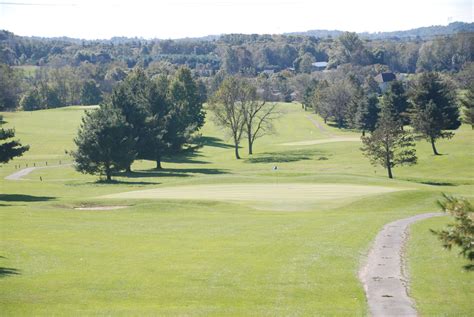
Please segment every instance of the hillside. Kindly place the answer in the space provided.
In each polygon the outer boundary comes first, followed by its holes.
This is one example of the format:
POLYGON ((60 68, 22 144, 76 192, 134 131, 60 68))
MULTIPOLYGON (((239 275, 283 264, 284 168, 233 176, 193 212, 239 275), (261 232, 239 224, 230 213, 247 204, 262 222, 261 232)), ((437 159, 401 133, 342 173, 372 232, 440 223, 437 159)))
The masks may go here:
MULTIPOLYGON (((412 39, 416 38, 425 39, 430 39, 437 36, 441 36, 452 35, 458 33, 463 33, 474 32, 474 23, 457 22, 453 22, 445 26, 439 25, 416 28, 402 31, 382 32, 377 32, 373 33, 363 32, 358 33, 361 37, 372 40, 391 39, 412 39)), ((285 34, 311 36, 319 38, 324 38, 329 36, 334 38, 344 33, 344 31, 338 30, 311 30, 303 32, 297 32, 287 33, 285 34)))

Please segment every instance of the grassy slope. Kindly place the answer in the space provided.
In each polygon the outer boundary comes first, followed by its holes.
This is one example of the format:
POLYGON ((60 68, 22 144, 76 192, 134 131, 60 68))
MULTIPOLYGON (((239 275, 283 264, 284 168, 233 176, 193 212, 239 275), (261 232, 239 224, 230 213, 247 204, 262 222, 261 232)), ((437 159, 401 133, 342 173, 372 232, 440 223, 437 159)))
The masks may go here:
MULTIPOLYGON (((236 161, 224 135, 209 120, 202 132, 208 139, 207 145, 196 155, 165 163, 163 172, 152 172, 153 162, 136 162, 133 177, 118 177, 118 184, 96 184, 95 177, 78 174, 69 167, 36 171, 20 182, 3 181, 3 177, 14 171, 17 164, 43 164, 69 160, 63 150, 73 148, 72 138, 83 110, 77 107, 26 113, 6 113, 5 120, 16 127, 18 137, 33 147, 26 155, 0 168, 0 218, 2 225, 0 244, 0 266, 17 269, 19 274, 3 274, 0 280, 0 303, 2 311, 11 314, 63 314, 73 311, 90 314, 120 313, 125 315, 157 312, 164 315, 318 315, 366 315, 365 297, 356 275, 360 259, 383 224, 402 217, 436 209, 434 202, 442 192, 472 195, 474 172, 472 168, 473 134, 469 127, 463 127, 453 140, 440 142, 439 151, 448 155, 432 157, 429 145, 422 141, 418 146, 420 165, 395 169, 396 180, 387 180, 383 169, 372 167, 360 153, 357 141, 285 148, 281 143, 323 138, 324 134, 314 127, 297 105, 281 105, 287 113, 277 125, 278 134, 256 141, 254 158, 248 160, 243 143, 243 160, 236 161), (133 201, 134 207, 118 211, 75 212, 71 207, 85 203, 110 204, 110 200, 97 200, 96 196, 126 191, 178 185, 276 182, 341 183, 409 187, 417 190, 378 195, 361 199, 320 205, 309 205, 302 211, 281 210, 255 209, 253 205, 197 201, 133 201), (271 170, 273 165, 279 165, 278 176, 271 170)), ((413 290, 420 302, 426 295, 426 282, 417 283, 415 270, 413 290)), ((338 135, 353 136, 358 134, 327 128, 338 135)), ((439 242, 433 239, 426 242, 436 248, 439 242)), ((469 302, 461 300, 461 306, 469 307, 469 302)), ((463 288, 454 288, 454 292, 465 292, 463 288)))

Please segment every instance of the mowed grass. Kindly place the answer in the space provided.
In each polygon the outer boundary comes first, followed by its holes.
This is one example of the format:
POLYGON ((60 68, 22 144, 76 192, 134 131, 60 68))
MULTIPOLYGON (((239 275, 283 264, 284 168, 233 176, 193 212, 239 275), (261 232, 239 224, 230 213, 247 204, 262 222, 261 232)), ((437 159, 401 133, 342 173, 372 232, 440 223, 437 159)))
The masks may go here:
MULTIPOLYGON (((0 256, 0 309, 4 315, 136 315, 149 314, 160 315, 221 316, 330 315, 362 316, 368 313, 363 290, 357 279, 359 265, 377 232, 387 222, 419 213, 437 210, 435 203, 442 192, 473 197, 473 133, 468 126, 459 130, 453 140, 440 142, 439 149, 443 156, 434 158, 426 141, 418 143, 419 165, 394 169, 396 180, 388 180, 383 169, 372 167, 362 155, 358 141, 306 144, 329 137, 314 126, 297 104, 283 104, 279 106, 285 114, 276 125, 277 134, 258 139, 253 157, 246 155, 246 146, 242 144, 242 160, 236 161, 228 137, 209 119, 202 131, 205 146, 195 154, 166 160, 163 171, 154 171, 154 162, 138 161, 133 165, 134 174, 116 176, 114 184, 97 183, 95 176, 83 175, 66 166, 36 171, 21 181, 7 181, 2 178, 15 171, 15 165, 50 164, 71 161, 64 151, 74 149, 72 141, 84 110, 78 107, 23 113, 4 113, 7 124, 16 127, 18 137, 32 148, 25 156, 0 167, 0 219, 1 223, 0 256), (106 211, 78 211, 74 206, 127 205, 125 209, 106 211), (137 192, 173 193, 174 196, 127 198, 137 192), (243 195, 249 199, 215 199, 218 191, 231 195, 243 195), (331 188, 332 199, 318 199, 318 189, 331 188), (303 189, 299 193, 283 190, 293 183, 303 189), (350 188, 365 189, 351 197, 350 188), (280 145, 292 142, 307 142, 291 146, 280 145), (366 196, 368 188, 375 191, 366 196), (114 194, 114 198, 100 198, 114 194)), ((443 294, 444 281, 415 278, 423 273, 413 268, 411 286, 423 315, 430 315, 423 301, 436 286, 443 294)), ((458 305, 466 310, 472 307, 462 283, 473 282, 472 275, 444 274, 442 278, 448 280, 451 294, 459 298, 458 305)), ((359 134, 326 127, 338 137, 357 138, 359 134)), ((439 248, 439 242, 433 237, 424 241, 429 248, 439 248)), ((446 267, 447 272, 459 272, 461 262, 446 267)))
POLYGON ((473 277, 473 271, 462 269, 468 262, 459 254, 460 249, 454 248, 450 251, 443 249, 440 241, 437 243, 432 243, 433 239, 437 239, 430 231, 430 229, 440 230, 446 227, 447 223, 454 223, 450 217, 441 217, 427 220, 413 225, 410 231, 410 238, 408 246, 409 265, 412 288, 411 294, 416 301, 418 309, 423 312, 425 316, 471 316, 474 308, 474 304, 472 300, 472 296, 474 292, 473 277))

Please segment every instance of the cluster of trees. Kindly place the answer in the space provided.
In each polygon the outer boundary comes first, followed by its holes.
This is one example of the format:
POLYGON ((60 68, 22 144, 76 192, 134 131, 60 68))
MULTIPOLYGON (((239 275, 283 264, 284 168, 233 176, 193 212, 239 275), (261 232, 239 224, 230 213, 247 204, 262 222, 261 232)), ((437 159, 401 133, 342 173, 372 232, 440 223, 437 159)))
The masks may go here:
POLYGON ((76 170, 85 173, 105 175, 107 180, 111 180, 113 173, 120 171, 131 171, 131 166, 134 160, 139 159, 154 160, 159 170, 163 158, 176 155, 185 150, 190 148, 196 133, 204 124, 205 113, 203 107, 205 96, 202 86, 192 75, 191 71, 184 67, 178 70, 175 75, 170 77, 163 75, 151 79, 141 68, 135 69, 115 88, 109 102, 102 104, 99 109, 88 112, 84 118, 75 141, 77 149, 71 153, 74 159, 76 170))
POLYGON ((19 102, 20 108, 24 110, 35 110, 60 107, 64 106, 81 104, 86 105, 95 105, 101 103, 103 94, 102 90, 110 93, 112 84, 99 74, 95 67, 86 67, 89 65, 82 65, 79 67, 66 66, 57 68, 40 68, 35 71, 33 76, 29 77, 25 84, 27 87, 19 102))
MULTIPOLYGON (((331 120, 340 128, 348 128, 362 131, 363 150, 374 165, 381 165, 387 169, 389 177, 393 177, 392 168, 397 165, 416 164, 416 152, 414 148, 414 138, 422 138, 431 143, 434 155, 439 155, 436 146, 436 141, 441 138, 450 138, 454 135, 451 131, 457 129, 461 123, 460 119, 459 104, 452 82, 437 72, 426 72, 419 75, 411 82, 405 82, 396 80, 390 83, 387 90, 380 96, 376 87, 371 85, 370 78, 362 81, 353 74, 336 76, 328 80, 314 81, 305 92, 304 99, 304 107, 310 107, 326 121, 331 120), (411 129, 404 129, 408 124, 411 129), (364 134, 370 132, 369 137, 364 134)), ((472 124, 473 103, 472 98, 474 91, 472 86, 465 96, 459 100, 464 106, 464 117, 466 123, 472 124)))
POLYGON ((454 135, 451 131, 456 129, 461 125, 459 109, 456 98, 449 84, 438 73, 423 73, 418 77, 409 93, 405 93, 400 83, 395 82, 381 98, 380 114, 375 116, 370 135, 362 137, 363 145, 362 150, 374 165, 381 165, 387 170, 389 178, 393 178, 392 168, 398 165, 415 165, 417 160, 414 141, 415 137, 425 139, 431 143, 434 155, 439 155, 435 143, 439 138, 450 138, 454 135), (410 124, 412 130, 404 129, 405 124, 410 124))

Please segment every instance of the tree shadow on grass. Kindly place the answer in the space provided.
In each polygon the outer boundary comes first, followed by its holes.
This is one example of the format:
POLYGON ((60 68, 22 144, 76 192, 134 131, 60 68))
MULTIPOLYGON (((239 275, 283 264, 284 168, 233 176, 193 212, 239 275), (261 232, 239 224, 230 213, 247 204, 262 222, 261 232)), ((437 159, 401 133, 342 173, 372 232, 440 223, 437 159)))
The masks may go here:
POLYGON ((165 168, 159 170, 155 169, 149 170, 139 170, 130 172, 126 172, 116 175, 121 176, 129 178, 135 178, 158 177, 188 177, 193 176, 190 174, 202 174, 211 175, 224 174, 228 172, 220 169, 210 168, 185 168, 181 169, 173 168, 165 168))
POLYGON ((220 138, 205 136, 203 136, 198 139, 199 143, 203 146, 215 147, 222 148, 232 148, 235 146, 226 143, 221 139, 220 138))
POLYGON ((0 267, 0 278, 6 277, 14 275, 19 275, 21 274, 19 270, 14 268, 2 267, 0 267))
POLYGON ((310 160, 314 158, 319 155, 319 160, 327 160, 329 155, 323 151, 319 150, 295 150, 297 151, 274 152, 270 152, 259 154, 245 160, 245 163, 283 163, 301 161, 306 160, 310 160))
POLYGON ((427 185, 436 186, 457 186, 456 184, 448 182, 430 181, 420 181, 419 183, 427 185))
POLYGON ((462 267, 467 271, 474 271, 474 264, 468 264, 464 266, 462 267))
POLYGON ((55 198, 56 197, 42 196, 35 196, 19 194, 0 194, 0 201, 19 202, 37 202, 54 200, 55 198))
POLYGON ((196 141, 194 145, 174 155, 170 156, 166 156, 163 158, 163 162, 174 163, 179 163, 202 164, 208 164, 211 162, 201 160, 198 158, 203 156, 199 153, 199 149, 205 146, 212 147, 229 149, 235 146, 225 143, 222 139, 208 136, 200 136, 196 141))
POLYGON ((137 181, 126 181, 113 179, 108 181, 109 180, 100 179, 96 181, 95 180, 94 184, 102 184, 107 185, 112 184, 131 185, 158 185, 161 183, 157 182, 153 182, 137 181))

